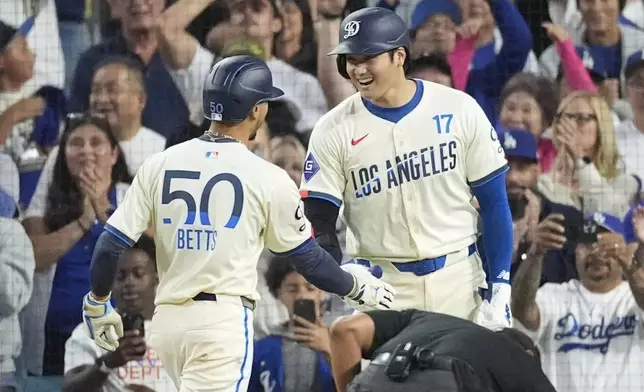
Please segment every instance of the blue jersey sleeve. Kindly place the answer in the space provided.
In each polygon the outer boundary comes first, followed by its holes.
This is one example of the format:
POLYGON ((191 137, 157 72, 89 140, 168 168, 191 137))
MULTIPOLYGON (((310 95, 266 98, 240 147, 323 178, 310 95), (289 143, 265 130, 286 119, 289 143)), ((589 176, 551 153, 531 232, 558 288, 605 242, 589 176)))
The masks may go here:
POLYGON ((509 283, 513 243, 513 233, 512 218, 507 197, 505 182, 505 173, 501 173, 484 183, 471 188, 474 195, 478 200, 483 227, 483 242, 486 258, 487 280, 491 283, 509 283))
POLYGON ((321 247, 315 239, 311 238, 295 249, 287 253, 272 253, 282 257, 288 257, 297 271, 308 281, 315 286, 324 291, 336 294, 343 297, 353 289, 354 283, 353 276, 342 269, 330 254, 321 247))

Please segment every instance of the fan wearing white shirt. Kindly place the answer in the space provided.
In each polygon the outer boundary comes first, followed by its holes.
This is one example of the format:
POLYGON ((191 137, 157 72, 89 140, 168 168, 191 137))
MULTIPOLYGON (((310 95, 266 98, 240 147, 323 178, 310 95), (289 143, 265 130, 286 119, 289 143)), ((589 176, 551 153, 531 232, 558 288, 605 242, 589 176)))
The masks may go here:
POLYGON ((518 327, 530 335, 536 341, 541 353, 542 364, 544 372, 559 392, 643 391, 644 379, 641 372, 644 359, 644 271, 642 264, 644 260, 644 208, 635 212, 633 222, 639 247, 634 260, 631 245, 624 242, 625 226, 619 218, 596 212, 582 223, 566 222, 559 226, 553 218, 540 223, 534 246, 528 254, 528 260, 521 264, 514 278, 512 309, 518 327), (577 233, 576 264, 579 278, 560 284, 547 283, 539 288, 544 252, 560 247, 563 226, 567 232, 572 231, 577 233))
MULTIPOLYGON (((285 97, 295 105, 299 112, 297 128, 300 133, 312 130, 318 119, 328 111, 328 106, 322 89, 317 79, 311 75, 297 69, 275 56, 272 49, 275 36, 282 30, 282 21, 275 0, 232 0, 229 5, 231 23, 241 26, 244 32, 243 36, 260 44, 267 57, 263 59, 271 70, 274 86, 285 91, 285 97)), ((166 63, 170 73, 188 105, 192 124, 201 125, 203 120, 203 107, 202 86, 215 59, 214 55, 199 44, 199 42, 186 31, 186 27, 205 9, 216 0, 179 0, 164 11, 158 32, 160 54, 166 63)))
POLYGON ((616 128, 615 135, 616 143, 620 153, 628 171, 637 175, 640 179, 644 179, 644 51, 641 50, 629 56, 624 73, 626 80, 626 98, 632 109, 633 115, 633 119, 624 121, 616 128))
MULTIPOLYGON (((153 154, 163 151, 166 146, 166 138, 160 134, 141 125, 142 112, 146 104, 146 93, 143 73, 140 65, 130 58, 124 57, 113 57, 107 59, 97 67, 92 83, 92 90, 90 96, 90 114, 106 117, 114 134, 119 141, 119 146, 125 157, 130 174, 134 176, 144 161, 153 154)), ((55 147, 49 155, 30 204, 26 213, 26 217, 39 217, 43 215, 55 163, 59 147, 55 147)))
POLYGON ((149 330, 149 324, 153 314, 155 293, 158 282, 155 258, 155 246, 152 240, 144 234, 134 246, 125 252, 119 262, 113 293, 120 316, 129 315, 131 320, 140 316, 144 319, 143 330, 135 329, 126 332, 117 350, 109 352, 99 348, 84 330, 82 323, 74 330, 65 347, 65 373, 62 392, 87 391, 118 392, 134 391, 143 392, 174 392, 176 388, 166 373, 156 352, 145 345, 145 331, 149 330))

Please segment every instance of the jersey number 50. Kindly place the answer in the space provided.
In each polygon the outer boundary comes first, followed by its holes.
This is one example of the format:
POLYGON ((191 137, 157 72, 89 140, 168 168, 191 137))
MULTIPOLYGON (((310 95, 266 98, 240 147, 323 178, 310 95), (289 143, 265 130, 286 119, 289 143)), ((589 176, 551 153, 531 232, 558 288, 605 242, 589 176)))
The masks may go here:
MULTIPOLYGON (((211 226, 209 214, 209 201, 214 186, 220 182, 227 182, 233 187, 234 195, 234 201, 232 211, 230 217, 225 225, 226 228, 234 229, 238 223, 243 209, 244 191, 241 182, 238 177, 230 173, 221 173, 214 176, 208 180, 201 193, 199 205, 199 217, 201 225, 206 226, 211 226)), ((190 225, 194 224, 197 213, 197 205, 195 199, 191 194, 184 190, 180 190, 170 191, 172 179, 177 179, 196 180, 200 179, 201 173, 195 171, 167 170, 164 175, 162 194, 162 204, 165 205, 170 203, 175 200, 183 200, 186 204, 188 212, 184 225, 190 225)), ((171 218, 164 218, 163 221, 166 225, 171 223, 171 218)))

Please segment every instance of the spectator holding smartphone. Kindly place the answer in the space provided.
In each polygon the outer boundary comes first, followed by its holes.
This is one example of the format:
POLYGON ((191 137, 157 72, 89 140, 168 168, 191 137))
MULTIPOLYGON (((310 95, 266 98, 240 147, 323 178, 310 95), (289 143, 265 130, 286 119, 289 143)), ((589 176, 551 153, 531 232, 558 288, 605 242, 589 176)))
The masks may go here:
MULTIPOLYGON (((644 360, 644 324, 640 321, 644 315, 644 274, 640 266, 641 256, 635 264, 624 238, 624 224, 619 218, 603 213, 594 213, 577 227, 576 266, 580 277, 561 284, 547 284, 539 288, 544 253, 549 249, 556 248, 561 243, 563 226, 557 224, 551 220, 541 225, 537 241, 531 250, 529 259, 521 265, 513 281, 513 294, 512 311, 517 321, 516 325, 525 331, 539 344, 544 372, 559 392, 591 392, 627 390, 641 390, 644 386, 641 374, 641 365, 644 360)), ((633 224, 641 248, 644 241, 644 211, 638 209, 634 214, 633 224)))
MULTIPOLYGON (((541 174, 537 157, 538 144, 537 139, 530 131, 524 130, 499 131, 499 140, 505 152, 509 167, 506 177, 506 185, 508 198, 513 219, 514 233, 514 253, 512 261, 511 276, 515 275, 520 265, 526 260, 528 252, 531 246, 535 245, 539 246, 540 231, 545 226, 549 226, 553 222, 566 222, 581 221, 581 212, 571 207, 552 202, 535 190, 538 181, 541 174)), ((570 233, 563 233, 561 237, 557 239, 557 244, 545 254, 544 265, 541 276, 541 283, 550 282, 562 283, 576 277, 574 250, 574 239, 570 237, 570 233)))
POLYGON ((323 392, 334 392, 334 384, 329 360, 330 344, 328 328, 322 320, 322 304, 326 294, 311 284, 295 270, 288 258, 274 258, 270 261, 265 277, 269 290, 274 297, 283 303, 288 311, 290 321, 277 326, 270 335, 255 342, 252 372, 248 392, 261 392, 265 391, 282 392, 318 391, 323 392), (300 302, 303 306, 295 306, 297 300, 310 300, 300 302), (302 311, 296 312, 296 308, 302 311))
POLYGON ((155 260, 155 246, 152 239, 143 235, 135 245, 125 253, 119 262, 117 276, 113 290, 117 308, 124 319, 124 336, 120 339, 119 346, 114 352, 108 352, 96 346, 83 329, 83 324, 79 325, 73 332, 65 347, 65 373, 62 391, 67 392, 79 391, 88 392, 100 391, 105 392, 122 392, 126 391, 147 392, 169 392, 177 390, 170 378, 166 374, 156 353, 145 345, 145 332, 153 315, 155 293, 158 282, 155 260), (136 321, 143 318, 142 328, 137 328, 136 321))

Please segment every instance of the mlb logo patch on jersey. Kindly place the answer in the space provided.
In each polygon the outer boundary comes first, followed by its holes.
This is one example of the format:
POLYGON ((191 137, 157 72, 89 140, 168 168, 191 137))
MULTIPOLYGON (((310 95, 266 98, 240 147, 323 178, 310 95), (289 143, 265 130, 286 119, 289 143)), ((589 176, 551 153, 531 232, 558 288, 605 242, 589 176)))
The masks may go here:
POLYGON ((312 153, 309 153, 304 163, 304 171, 303 169, 304 178, 305 182, 306 182, 310 181, 313 176, 319 172, 320 168, 319 164, 317 162, 313 156, 312 153))
POLYGON ((209 151, 205 153, 205 157, 208 158, 217 158, 219 153, 216 151, 209 151))

